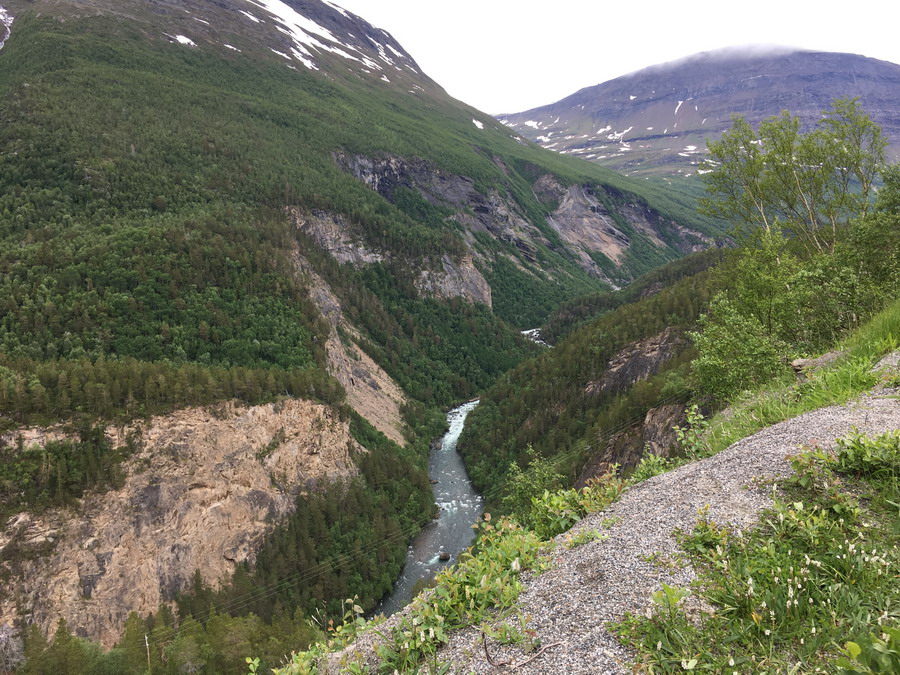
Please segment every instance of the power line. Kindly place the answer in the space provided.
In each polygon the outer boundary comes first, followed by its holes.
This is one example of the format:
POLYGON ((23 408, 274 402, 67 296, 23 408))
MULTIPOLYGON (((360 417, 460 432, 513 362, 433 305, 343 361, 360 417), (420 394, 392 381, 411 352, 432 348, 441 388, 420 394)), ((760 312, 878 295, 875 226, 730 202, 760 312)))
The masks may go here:
MULTIPOLYGON (((209 609, 193 617, 202 623, 214 613, 237 614, 259 602, 273 596, 286 589, 309 582, 322 576, 339 565, 352 562, 377 551, 384 543, 410 539, 434 519, 431 516, 400 529, 382 539, 367 546, 363 546, 353 554, 339 554, 281 579, 248 592, 220 605, 211 605, 209 609)), ((647 413, 635 413, 610 428, 604 429, 597 440, 607 440, 618 433, 639 424, 645 417, 647 413)), ((575 458, 592 449, 590 445, 584 448, 578 447, 549 458, 558 463, 575 458)), ((670 404, 680 399, 690 389, 685 386, 663 399, 656 401, 654 407, 670 404)), ((481 495, 486 502, 499 497, 502 493, 506 485, 498 484, 481 495)), ((159 645, 165 645, 178 633, 178 629, 170 628, 155 640, 159 645)), ((374 488, 381 487, 387 483, 388 479, 377 481, 365 481, 368 486, 374 488)))

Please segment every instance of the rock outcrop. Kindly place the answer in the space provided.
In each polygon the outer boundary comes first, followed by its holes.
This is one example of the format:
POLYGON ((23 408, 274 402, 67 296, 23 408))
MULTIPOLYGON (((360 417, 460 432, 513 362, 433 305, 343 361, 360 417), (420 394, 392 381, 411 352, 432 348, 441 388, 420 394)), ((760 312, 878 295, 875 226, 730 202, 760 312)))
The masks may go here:
POLYGON ((681 351, 684 341, 679 332, 671 328, 667 328, 660 334, 629 344, 609 360, 602 376, 597 380, 589 382, 584 389, 586 394, 599 394, 624 391, 636 382, 647 378, 659 372, 667 362, 681 351))
MULTIPOLYGON (((685 406, 680 404, 669 404, 650 409, 642 420, 625 429, 598 437, 598 444, 578 478, 577 485, 582 487, 593 477, 604 474, 613 463, 627 469, 634 467, 647 452, 663 457, 669 457, 677 446, 673 426, 684 424, 685 406)), ((648 378, 658 373, 675 357, 683 351, 686 342, 678 330, 667 327, 663 332, 645 339, 633 342, 622 349, 609 360, 601 377, 588 383, 585 388, 585 396, 596 396, 619 393, 627 390, 637 382, 648 378)))
POLYGON ((339 381, 347 393, 347 401, 353 409, 394 442, 403 445, 405 424, 401 410, 407 399, 403 391, 385 371, 364 351, 359 347, 360 334, 345 318, 339 301, 323 278, 314 271, 299 250, 295 249, 293 258, 309 289, 309 297, 330 326, 329 335, 325 345, 329 373, 339 381))
MULTIPOLYGON (((419 158, 403 158, 392 156, 375 159, 363 156, 342 154, 334 156, 339 166, 389 201, 395 201, 398 190, 405 189, 414 191, 430 205, 447 209, 450 214, 449 218, 461 224, 469 234, 480 232, 489 234, 498 240, 514 245, 526 259, 536 263, 536 244, 549 245, 549 241, 526 218, 514 201, 504 198, 495 189, 487 194, 480 192, 471 178, 446 172, 419 158)), ((442 261, 442 269, 433 271, 428 277, 432 280, 443 273, 448 280, 435 284, 434 280, 427 287, 441 287, 446 298, 449 289, 453 289, 454 295, 490 305, 490 296, 482 291, 489 286, 471 262, 467 271, 464 257, 462 268, 448 258, 442 261), (458 287, 452 283, 455 276, 469 281, 458 287), (475 276, 481 279, 474 285, 475 293, 468 294, 475 276), (448 271, 448 264, 454 268, 448 271)), ((470 257, 478 260, 479 254, 472 248, 470 257)))
MULTIPOLYGON (((446 172, 421 159, 390 156, 375 158, 356 155, 336 154, 335 159, 339 166, 389 201, 394 202, 400 190, 412 190, 430 205, 448 210, 449 218, 463 226, 470 253, 461 263, 446 258, 441 260, 441 268, 427 273, 428 282, 417 284, 420 291, 446 297, 455 295, 490 305, 489 287, 472 261, 489 266, 491 262, 473 244, 475 234, 482 233, 515 247, 524 260, 538 264, 538 247, 554 249, 574 260, 585 271, 614 285, 608 274, 594 259, 598 254, 606 258, 613 267, 627 265, 626 254, 636 236, 661 249, 672 248, 683 254, 713 245, 712 239, 664 218, 637 199, 612 188, 597 188, 587 185, 564 185, 552 174, 541 175, 532 186, 535 197, 550 210, 546 220, 558 237, 531 222, 515 199, 496 190, 480 192, 471 178, 446 172), (625 233, 616 219, 629 223, 632 234, 625 233), (614 218, 611 208, 618 210, 614 218)), ((339 259, 350 261, 346 244, 335 242, 335 236, 324 233, 315 237, 339 259)))
POLYGON ((636 466, 645 455, 650 454, 662 457, 671 457, 677 449, 677 440, 674 427, 684 425, 686 408, 683 404, 669 404, 649 410, 642 421, 635 425, 601 440, 604 444, 599 452, 593 455, 583 469, 576 482, 576 487, 582 488, 593 478, 606 474, 614 463, 627 470, 636 466))
POLYGON ((77 507, 52 511, 38 516, 22 513, 11 518, 0 533, 0 625, 22 618, 50 630, 60 616, 76 634, 98 640, 107 648, 117 640, 129 612, 151 613, 188 585, 196 569, 212 586, 228 576, 239 562, 251 560, 264 535, 293 508, 296 495, 325 481, 356 474, 351 454, 362 450, 350 436, 348 424, 329 406, 301 400, 290 400, 250 408, 228 403, 209 408, 186 409, 124 429, 108 429, 108 436, 119 446, 128 434, 137 434, 139 450, 125 462, 127 477, 122 488, 86 496, 77 507))
POLYGON ((441 257, 441 268, 437 270, 423 269, 415 283, 418 291, 425 295, 446 299, 457 297, 463 297, 473 302, 492 306, 492 294, 491 289, 485 278, 476 267, 472 256, 465 256, 458 262, 453 261, 449 256, 445 255, 441 257))
POLYGON ((308 213, 304 212, 299 209, 291 209, 291 216, 297 229, 312 238, 322 249, 326 251, 339 263, 360 266, 380 262, 386 259, 384 255, 367 247, 352 235, 350 224, 343 215, 330 213, 319 210, 314 210, 308 213))
MULTIPOLYGON (((339 263, 360 267, 389 260, 389 254, 367 247, 353 232, 353 228, 344 216, 317 210, 305 213, 298 209, 292 209, 291 215, 298 230, 310 237, 339 263)), ((439 266, 422 270, 415 282, 416 289, 424 296, 442 298, 462 297, 471 302, 491 306, 492 300, 490 286, 475 265, 472 256, 466 256, 457 261, 445 254, 441 257, 439 266)))

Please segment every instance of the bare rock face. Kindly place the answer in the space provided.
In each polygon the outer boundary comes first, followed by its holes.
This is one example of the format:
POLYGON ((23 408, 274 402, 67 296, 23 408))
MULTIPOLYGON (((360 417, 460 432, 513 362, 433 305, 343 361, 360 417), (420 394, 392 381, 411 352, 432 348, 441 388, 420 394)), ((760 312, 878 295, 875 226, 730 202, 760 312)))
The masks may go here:
POLYGON ((563 187, 553 175, 547 174, 538 179, 534 186, 535 194, 545 203, 556 203, 557 207, 549 219, 550 224, 576 255, 580 266, 591 274, 611 282, 588 253, 601 253, 617 265, 623 263, 623 256, 632 244, 631 238, 617 225, 603 199, 616 204, 617 211, 634 229, 654 246, 665 248, 669 245, 660 236, 664 232, 672 245, 683 254, 710 248, 715 243, 712 238, 684 227, 669 219, 664 218, 644 204, 610 187, 601 195, 590 186, 574 185, 563 187))
POLYGON ((311 237, 326 251, 340 263, 361 266, 383 261, 385 257, 381 254, 366 247, 352 237, 350 225, 343 215, 316 210, 310 213, 305 213, 298 209, 292 209, 291 215, 298 229, 311 237))
POLYGON ((129 612, 150 613, 187 586, 196 570, 213 586, 230 575, 239 561, 251 560, 264 535, 294 506, 295 495, 325 480, 351 476, 357 472, 350 453, 362 450, 350 436, 348 424, 330 407, 304 400, 292 400, 249 408, 226 403, 212 408, 185 409, 126 429, 109 429, 106 434, 120 445, 127 434, 137 433, 139 449, 125 464, 127 475, 123 488, 86 496, 78 507, 35 516, 22 513, 8 520, 0 535, 0 552, 5 552, 0 584, 0 626, 20 617, 49 631, 61 616, 77 634, 98 640, 108 648, 117 640, 129 612))
MULTIPOLYGON (((686 406, 679 404, 662 406, 649 410, 642 421, 628 428, 602 439, 602 444, 584 467, 576 485, 583 486, 592 478, 608 471, 610 465, 617 464, 627 469, 635 466, 647 452, 664 458, 670 456, 676 447, 674 426, 684 424, 686 406)), ((610 394, 624 391, 637 382, 648 378, 661 371, 666 363, 683 350, 684 340, 677 330, 668 327, 660 334, 631 343, 617 353, 608 361, 606 369, 600 379, 588 383, 584 390, 586 395, 610 394)))
POLYGON ((677 440, 674 427, 685 424, 686 407, 682 403, 662 406, 649 410, 641 423, 610 436, 602 450, 594 455, 583 469, 576 483, 576 487, 584 487, 592 478, 602 475, 608 471, 611 465, 617 464, 626 469, 634 468, 647 453, 663 457, 671 457, 677 448, 677 440))
POLYGON ((475 266, 472 256, 465 256, 459 263, 455 263, 449 256, 445 255, 441 257, 441 270, 423 270, 416 282, 416 288, 425 295, 446 299, 454 297, 464 297, 474 302, 492 306, 492 298, 491 289, 483 275, 475 266))
POLYGON ((407 399, 401 388, 374 360, 359 347, 360 334, 346 319, 339 301, 323 278, 315 272, 298 250, 294 250, 294 262, 305 277, 311 300, 322 315, 330 324, 329 336, 326 342, 326 352, 329 373, 339 381, 347 393, 347 402, 373 426, 399 445, 405 444, 404 432, 405 426, 401 410, 407 399))
POLYGON ((603 375, 599 380, 588 383, 585 389, 585 394, 596 394, 623 391, 635 383, 659 372, 664 365, 680 351, 683 340, 676 330, 667 327, 662 333, 630 344, 610 359, 603 375))
POLYGON ((545 175, 538 180, 535 186, 535 192, 556 201, 559 205, 549 219, 550 224, 577 255, 579 264, 584 269, 595 276, 605 278, 604 273, 589 255, 589 251, 602 253, 616 264, 621 263, 623 255, 630 245, 630 241, 627 235, 617 228, 606 207, 598 200, 590 189, 577 185, 572 185, 567 188, 563 187, 553 176, 545 175))
MULTIPOLYGON (((450 174, 418 158, 404 158, 389 156, 377 159, 355 155, 335 155, 338 166, 390 201, 394 201, 396 192, 400 189, 414 190, 429 204, 449 209, 452 213, 451 218, 461 224, 469 233, 482 232, 515 246, 527 260, 537 263, 536 244, 550 245, 542 233, 529 222, 514 201, 503 197, 496 189, 487 194, 477 191, 474 180, 466 176, 450 174)), ((490 304, 490 295, 484 292, 488 284, 474 265, 466 261, 479 258, 473 249, 461 262, 442 260, 441 269, 429 271, 429 282, 424 286, 440 289, 441 297, 463 297, 475 302, 490 304), (434 280, 442 275, 446 278, 438 283, 434 280)))
MULTIPOLYGON (((353 236, 351 225, 344 216, 317 211, 306 214, 295 208, 291 213, 297 229, 311 237, 338 262, 359 267, 388 260, 390 256, 386 253, 368 248, 353 236)), ((416 289, 425 296, 444 298, 461 297, 471 302, 491 305, 491 291, 487 281, 476 267, 471 256, 465 256, 461 261, 455 261, 445 254, 441 259, 440 266, 434 269, 424 269, 416 281, 416 289)), ((369 177, 375 187, 380 184, 380 179, 369 177)))
POLYGON ((452 218, 464 226, 468 231, 489 233, 498 240, 513 244, 527 259, 537 263, 535 243, 539 242, 545 245, 550 244, 535 226, 529 223, 514 201, 506 199, 495 190, 488 194, 483 194, 476 189, 474 180, 468 177, 447 173, 418 158, 409 159, 392 156, 376 159, 360 156, 337 155, 336 160, 339 166, 390 201, 394 201, 397 190, 403 188, 415 191, 430 204, 450 209, 453 213, 452 218))

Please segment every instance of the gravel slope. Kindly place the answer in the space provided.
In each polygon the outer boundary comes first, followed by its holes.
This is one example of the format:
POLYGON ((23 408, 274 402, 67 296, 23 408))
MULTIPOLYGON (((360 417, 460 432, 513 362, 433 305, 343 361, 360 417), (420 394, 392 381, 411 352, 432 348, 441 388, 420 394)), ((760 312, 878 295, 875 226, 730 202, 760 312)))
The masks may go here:
MULTIPOLYGON (((772 505, 772 481, 786 477, 792 471, 786 458, 803 446, 829 447, 855 428, 870 435, 900 428, 900 393, 897 389, 876 391, 846 405, 824 408, 775 425, 742 440, 718 454, 651 479, 627 490, 608 510, 586 517, 569 534, 592 529, 602 530, 609 538, 570 549, 558 545, 552 569, 526 582, 519 606, 546 649, 534 659, 515 646, 505 647, 488 640, 489 653, 494 666, 487 660, 478 629, 459 630, 438 654, 439 661, 452 663, 452 673, 496 673, 514 671, 521 673, 629 673, 632 656, 604 626, 605 622, 621 620, 626 612, 644 613, 650 610, 652 593, 661 588, 661 582, 684 587, 696 577, 692 568, 662 564, 679 551, 672 532, 676 529, 692 530, 700 508, 708 507, 711 519, 742 529, 753 525, 762 509, 772 505), (652 554, 657 562, 647 561, 652 554)), ((364 635, 347 650, 371 659, 371 645, 376 636, 364 635)), ((885 360, 883 365, 897 369, 896 363, 885 360)), ((398 620, 395 615, 381 630, 398 620)))

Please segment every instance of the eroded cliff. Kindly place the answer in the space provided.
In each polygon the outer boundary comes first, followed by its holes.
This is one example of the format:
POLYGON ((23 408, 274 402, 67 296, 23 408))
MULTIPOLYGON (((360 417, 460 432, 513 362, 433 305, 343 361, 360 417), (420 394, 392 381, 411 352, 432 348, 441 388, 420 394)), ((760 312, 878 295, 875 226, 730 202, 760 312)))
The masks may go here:
MULTIPOLYGON (((323 482, 356 474, 351 454, 363 450, 350 436, 349 425, 331 407, 303 400, 287 400, 271 404, 247 407, 225 402, 214 407, 185 409, 126 428, 108 428, 107 435, 118 446, 130 435, 138 450, 125 462, 127 477, 122 488, 86 496, 77 507, 35 515, 21 513, 9 519, 0 535, 0 625, 21 617, 48 630, 63 616, 73 631, 111 646, 118 638, 129 611, 147 615, 187 586, 196 570, 212 585, 226 578, 240 561, 251 560, 264 535, 293 508, 296 495, 323 482)), ((29 430, 23 436, 40 439, 42 432, 29 430)), ((43 436, 59 437, 58 431, 43 436)))

